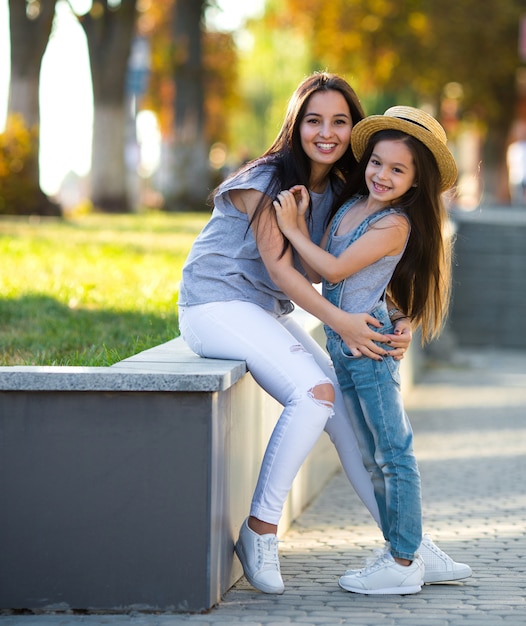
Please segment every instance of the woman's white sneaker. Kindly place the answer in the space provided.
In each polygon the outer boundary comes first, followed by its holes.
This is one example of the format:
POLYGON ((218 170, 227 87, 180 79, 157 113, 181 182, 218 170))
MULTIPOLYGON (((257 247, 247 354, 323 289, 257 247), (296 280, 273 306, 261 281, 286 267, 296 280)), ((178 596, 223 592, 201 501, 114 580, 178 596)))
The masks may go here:
POLYGON ((259 535, 248 527, 248 517, 241 526, 238 541, 235 546, 235 550, 243 567, 245 576, 251 585, 262 592, 272 594, 283 594, 284 586, 280 571, 278 552, 278 540, 276 535, 272 534, 259 535))
MULTIPOLYGON (((425 534, 418 549, 418 554, 422 557, 425 566, 424 583, 450 582, 460 580, 472 576, 472 571, 469 565, 455 561, 447 554, 438 547, 432 540, 429 534, 425 534)), ((375 550, 375 554, 384 554, 390 551, 390 543, 386 541, 383 549, 375 550)))
POLYGON ((420 592, 423 582, 424 570, 424 564, 421 556, 416 556, 410 566, 399 565, 393 558, 391 553, 380 553, 374 562, 367 564, 362 570, 348 570, 339 580, 340 587, 351 592, 370 595, 377 594, 406 595, 420 592))

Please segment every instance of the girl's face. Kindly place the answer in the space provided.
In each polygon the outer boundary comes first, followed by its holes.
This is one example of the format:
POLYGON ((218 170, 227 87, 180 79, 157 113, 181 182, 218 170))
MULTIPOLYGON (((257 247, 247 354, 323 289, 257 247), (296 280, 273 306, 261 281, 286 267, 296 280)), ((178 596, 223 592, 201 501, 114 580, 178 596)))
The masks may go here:
POLYGON ((300 123, 300 134, 302 148, 312 163, 313 175, 318 175, 323 172, 327 173, 331 168, 345 153, 349 147, 352 124, 350 109, 344 97, 339 91, 330 90, 317 92, 311 96, 307 104, 304 115, 300 123))
POLYGON ((407 145, 402 140, 382 140, 375 145, 365 171, 365 181, 369 191, 370 197, 384 204, 393 204, 403 196, 415 183, 416 170, 412 154, 407 145))

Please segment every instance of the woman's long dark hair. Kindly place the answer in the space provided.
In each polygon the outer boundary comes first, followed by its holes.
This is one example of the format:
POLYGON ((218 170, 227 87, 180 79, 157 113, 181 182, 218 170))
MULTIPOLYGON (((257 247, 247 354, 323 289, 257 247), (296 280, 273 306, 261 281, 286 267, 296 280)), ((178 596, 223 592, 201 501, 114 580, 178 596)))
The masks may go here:
POLYGON ((395 140, 404 142, 411 152, 414 161, 416 186, 410 188, 397 204, 408 216, 411 226, 410 234, 405 251, 395 270, 389 286, 389 293, 394 301, 417 325, 421 323, 423 340, 430 340, 439 333, 447 316, 451 291, 451 258, 452 240, 447 231, 448 215, 442 199, 439 170, 433 154, 422 142, 407 134, 397 130, 384 130, 376 133, 371 137, 363 155, 345 186, 344 193, 347 198, 356 194, 369 195, 365 180, 365 171, 375 146, 380 140, 395 140))
MULTIPOLYGON (((262 212, 269 208, 267 196, 273 200, 281 190, 300 184, 309 188, 311 169, 311 163, 301 146, 300 126, 311 96, 319 92, 338 91, 345 99, 349 107, 353 125, 363 119, 365 115, 356 94, 349 84, 340 76, 324 72, 316 72, 302 81, 289 100, 287 111, 281 128, 275 140, 262 156, 245 165, 231 176, 235 176, 241 170, 247 171, 263 163, 271 164, 275 168, 276 174, 271 181, 252 218, 250 224, 257 224, 262 212)), ((340 205, 341 197, 340 190, 343 182, 357 165, 350 146, 342 157, 333 167, 329 176, 329 181, 337 192, 334 206, 340 205)), ((283 252, 289 247, 289 242, 284 238, 283 252)), ((306 217, 310 220, 310 208, 306 217)), ((215 195, 216 189, 211 197, 215 195)))

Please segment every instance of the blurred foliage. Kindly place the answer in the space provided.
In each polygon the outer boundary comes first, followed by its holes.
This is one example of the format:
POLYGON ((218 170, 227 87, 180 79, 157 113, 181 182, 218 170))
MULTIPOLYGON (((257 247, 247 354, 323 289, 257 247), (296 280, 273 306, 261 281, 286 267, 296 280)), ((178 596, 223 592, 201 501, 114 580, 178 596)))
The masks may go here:
POLYGON ((34 175, 35 169, 38 162, 38 130, 27 128, 21 115, 17 114, 10 114, 7 119, 4 132, 0 134, 0 214, 14 214, 25 215, 38 212, 41 193, 38 183, 38 179, 34 175))
POLYGON ((378 92, 398 94, 407 92, 438 105, 442 97, 444 88, 449 82, 458 82, 462 87, 464 108, 491 122, 498 120, 506 103, 503 97, 514 93, 516 71, 519 61, 517 52, 519 20, 526 7, 525 0, 461 0, 408 0, 404 2, 389 0, 332 0, 330 4, 320 0, 286 0, 280 4, 284 15, 302 15, 297 26, 311 43, 313 56, 321 66, 352 76, 361 93, 369 95, 378 92))
MULTIPOLYGON (((175 94, 173 80, 175 63, 178 53, 173 42, 172 25, 174 0, 159 0, 148 3, 139 16, 137 28, 139 34, 148 38, 151 45, 151 65, 147 92, 141 103, 142 108, 156 110, 162 134, 167 137, 173 128, 174 98, 175 94)), ((237 89, 237 56, 234 41, 231 33, 205 32, 203 34, 203 63, 206 119, 205 133, 210 144, 228 141, 228 116, 239 101, 237 89)))
POLYGON ((174 0, 159 0, 155 2, 151 2, 143 12, 139 14, 137 28, 139 35, 147 37, 150 43, 150 63, 147 93, 142 97, 141 104, 142 108, 156 111, 162 134, 167 135, 172 127, 174 86, 173 81, 171 30, 170 25, 174 0))
POLYGON ((235 109, 239 102, 237 59, 234 41, 231 34, 215 32, 205 33, 203 45, 205 104, 205 124, 206 136, 212 143, 219 142, 227 142, 229 138, 228 127, 228 117, 235 109))
POLYGON ((236 138, 237 155, 241 158, 253 158, 259 155, 272 143, 282 125, 288 100, 299 83, 312 69, 310 42, 301 29, 295 27, 296 17, 301 20, 301 14, 284 19, 280 0, 267 0, 264 18, 250 20, 247 25, 247 31, 239 53, 239 88, 240 106, 234 117, 230 120, 232 136, 236 138))
POLYGON ((526 0, 461 0, 409 0, 402 2, 390 0, 279 0, 267 0, 264 16, 248 23, 248 45, 240 49, 239 82, 242 110, 230 122, 235 143, 254 155, 267 147, 277 133, 288 97, 303 77, 313 71, 326 69, 344 76, 357 91, 368 114, 377 113, 396 103, 425 106, 441 118, 450 136, 454 137, 458 122, 477 126, 491 148, 488 159, 502 159, 501 150, 517 108, 517 72, 522 64, 517 53, 520 17, 526 12, 526 0))

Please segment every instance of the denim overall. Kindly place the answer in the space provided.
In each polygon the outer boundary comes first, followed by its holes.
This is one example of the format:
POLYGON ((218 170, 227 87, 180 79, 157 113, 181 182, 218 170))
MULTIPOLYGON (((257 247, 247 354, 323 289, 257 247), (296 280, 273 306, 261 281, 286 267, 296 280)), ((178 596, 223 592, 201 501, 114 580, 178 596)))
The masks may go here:
MULTIPOLYGON (((379 509, 382 531, 394 557, 412 560, 421 542, 422 536, 421 489, 419 472, 413 449, 413 433, 408 417, 404 410, 400 386, 399 362, 387 355, 378 361, 365 357, 354 357, 339 335, 326 326, 327 345, 361 451, 364 464, 371 476, 379 509)), ((393 332, 384 297, 370 314, 383 323, 382 329, 373 329, 386 335, 393 332)), ((333 304, 340 308, 345 279, 338 283, 323 282, 323 294, 333 304)), ((396 209, 386 209, 365 219, 357 228, 350 243, 366 232, 372 218, 377 219, 379 215, 397 213, 396 209)), ((332 223, 329 238, 329 243, 349 205, 347 202, 337 213, 332 223)))

